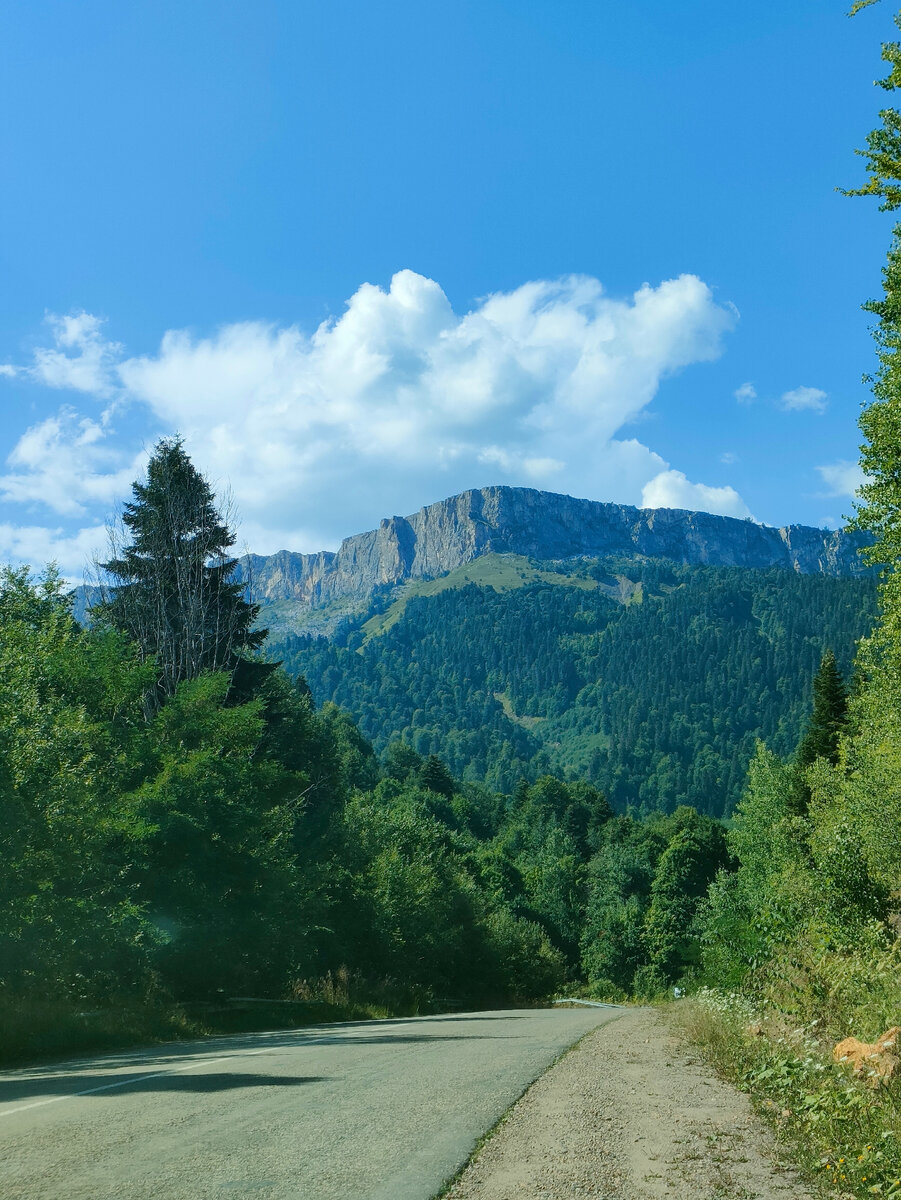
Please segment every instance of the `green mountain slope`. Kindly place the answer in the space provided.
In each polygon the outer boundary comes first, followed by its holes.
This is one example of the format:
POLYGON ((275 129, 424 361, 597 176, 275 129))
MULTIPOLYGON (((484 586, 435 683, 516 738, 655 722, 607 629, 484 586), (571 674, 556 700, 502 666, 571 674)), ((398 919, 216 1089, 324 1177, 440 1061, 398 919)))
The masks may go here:
POLYGON ((317 701, 331 700, 350 711, 379 750, 395 739, 405 739, 423 754, 440 754, 455 775, 511 792, 519 778, 533 779, 547 770, 589 780, 605 789, 618 808, 671 811, 684 802, 714 816, 730 812, 738 798, 756 738, 765 738, 778 753, 789 753, 799 737, 813 676, 824 649, 831 646, 845 670, 850 666, 856 639, 869 629, 875 614, 875 582, 765 569, 685 566, 659 560, 613 559, 545 563, 510 555, 488 555, 435 581, 407 583, 384 611, 361 616, 333 639, 281 635, 271 648, 291 672, 305 676, 317 701))

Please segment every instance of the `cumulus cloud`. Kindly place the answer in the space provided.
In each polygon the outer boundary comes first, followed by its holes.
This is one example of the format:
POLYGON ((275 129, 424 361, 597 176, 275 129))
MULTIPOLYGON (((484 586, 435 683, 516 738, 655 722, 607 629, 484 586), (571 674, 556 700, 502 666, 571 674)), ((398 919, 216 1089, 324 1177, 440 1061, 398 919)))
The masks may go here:
POLYGON ((827 407, 827 393, 818 388, 802 386, 782 394, 781 405, 786 411, 810 411, 820 414, 824 413, 827 407))
POLYGON ((735 399, 742 404, 752 404, 757 398, 757 390, 751 382, 745 382, 737 388, 733 394, 735 399))
POLYGON ((53 346, 36 349, 30 373, 35 379, 49 387, 80 391, 105 399, 115 394, 115 366, 123 351, 120 344, 104 339, 102 332, 104 320, 84 311, 63 316, 51 314, 46 318, 53 336, 53 346))
POLYGON ((840 460, 835 463, 817 466, 816 469, 828 489, 823 495, 828 496, 844 496, 853 497, 861 485, 866 481, 866 477, 858 462, 845 460, 840 460))
POLYGON ((721 453, 719 461, 723 464, 728 465, 735 464, 738 460, 738 456, 735 452, 729 451, 721 453))
POLYGON ((70 408, 62 408, 58 414, 28 429, 6 460, 11 471, 0 475, 0 499, 45 505, 62 516, 84 515, 93 503, 111 504, 126 492, 130 483, 142 469, 144 454, 127 456, 105 444, 106 429, 96 421, 79 416, 70 408))
POLYGON ((0 559, 29 564, 36 571, 41 571, 49 562, 55 562, 63 576, 74 584, 80 583, 96 559, 102 556, 108 545, 107 528, 102 524, 89 525, 73 533, 61 527, 54 528, 41 525, 22 525, 0 522, 0 559))
MULTIPOLYGON (((29 371, 47 385, 128 397, 132 410, 143 409, 156 428, 180 432, 197 463, 218 487, 228 482, 246 524, 269 548, 313 549, 334 544, 340 535, 370 527, 382 514, 403 513, 464 488, 494 483, 529 484, 596 498, 635 501, 648 480, 666 473, 669 463, 623 431, 652 402, 664 377, 694 363, 716 359, 735 312, 716 303, 708 287, 692 274, 642 288, 626 299, 607 296, 598 280, 582 276, 527 283, 512 291, 488 295, 467 313, 456 313, 438 283, 406 269, 395 275, 388 290, 366 283, 351 297, 342 316, 325 322, 313 333, 256 321, 231 324, 204 338, 177 329, 166 333, 156 354, 128 358, 116 344, 103 340, 101 323, 87 313, 53 320, 54 346, 37 353, 29 371)), ((34 447, 21 443, 2 486, 21 499, 38 493, 42 464, 68 447, 100 493, 120 493, 125 461, 104 466, 90 455, 102 444, 94 427, 68 417, 60 425, 30 432, 34 447)), ((701 507, 726 503, 719 490, 689 484, 701 507)), ((84 491, 73 490, 73 504, 85 504, 84 491)))
POLYGON ((670 508, 700 510, 720 515, 743 518, 752 516, 739 494, 731 486, 715 487, 690 482, 683 472, 671 469, 660 473, 647 483, 643 489, 641 506, 647 508, 670 508))

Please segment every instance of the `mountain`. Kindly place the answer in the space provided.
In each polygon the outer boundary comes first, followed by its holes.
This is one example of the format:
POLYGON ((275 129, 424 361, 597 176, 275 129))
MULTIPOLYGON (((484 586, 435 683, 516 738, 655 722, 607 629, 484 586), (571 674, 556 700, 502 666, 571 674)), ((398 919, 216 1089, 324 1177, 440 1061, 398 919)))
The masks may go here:
POLYGON ((862 537, 801 526, 774 529, 748 521, 680 510, 646 510, 519 488, 496 487, 464 493, 344 541, 336 554, 253 557, 242 564, 270 631, 269 652, 308 683, 316 700, 347 708, 379 752, 398 739, 425 755, 439 754, 457 777, 510 793, 519 781, 552 772, 569 779, 586 779, 604 789, 618 808, 670 811, 684 803, 716 816, 730 813, 740 794, 756 739, 764 739, 780 754, 791 755, 805 724, 813 676, 825 649, 832 648, 847 673, 857 640, 870 630, 876 610, 876 580, 859 558, 862 537))
POLYGON ((765 739, 779 754, 791 754, 806 722, 812 679, 824 650, 831 647, 847 673, 857 639, 869 631, 876 611, 876 580, 859 558, 861 536, 800 526, 777 529, 742 520, 683 510, 645 510, 521 488, 493 487, 460 494, 345 540, 336 553, 247 555, 238 567, 270 633, 266 652, 306 679, 318 704, 331 701, 349 711, 379 752, 396 740, 443 759, 457 778, 511 793, 520 779, 533 780, 548 772, 599 785, 620 810, 669 811, 684 803, 717 817, 730 812, 739 796, 756 739, 765 739))
POLYGON ((435 579, 487 554, 516 554, 544 561, 621 556, 661 559, 683 564, 757 568, 780 567, 804 574, 859 576, 867 573, 858 556, 861 536, 795 525, 777 529, 750 521, 685 510, 650 509, 586 500, 527 488, 498 486, 468 491, 423 508, 411 516, 385 518, 376 529, 344 539, 338 551, 303 554, 284 551, 269 556, 247 555, 239 566, 256 600, 269 605, 289 602, 295 618, 303 617, 300 610, 351 609, 365 605, 373 594, 416 579, 435 579))
POLYGON ((438 754, 457 777, 511 794, 520 779, 533 780, 548 772, 601 787, 618 810, 671 811, 683 803, 716 817, 730 813, 740 795, 757 738, 782 755, 793 753, 809 711, 813 675, 826 648, 834 649, 843 670, 849 672, 856 640, 871 628, 876 607, 876 580, 766 568, 700 566, 633 557, 541 562, 514 555, 490 554, 433 581, 408 581, 381 610, 347 619, 332 637, 272 631, 268 648, 290 673, 304 676, 318 704, 330 701, 349 711, 379 752, 400 739, 423 755, 438 754))

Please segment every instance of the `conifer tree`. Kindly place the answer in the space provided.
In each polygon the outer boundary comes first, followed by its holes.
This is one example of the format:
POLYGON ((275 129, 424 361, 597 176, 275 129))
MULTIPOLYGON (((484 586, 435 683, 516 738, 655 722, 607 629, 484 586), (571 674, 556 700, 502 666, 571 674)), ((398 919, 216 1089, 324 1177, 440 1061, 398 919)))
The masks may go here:
POLYGON ((823 758, 834 764, 837 760, 839 737, 844 725, 847 711, 847 691, 832 649, 825 651, 813 683, 813 703, 812 712, 805 732, 798 746, 795 759, 799 768, 805 769, 818 759, 823 758))
POLYGON ((431 791, 449 798, 453 796, 455 788, 453 779, 443 761, 435 755, 430 755, 424 763, 419 773, 419 781, 421 786, 431 791))
POLYGON ((268 673, 269 666, 248 663, 245 656, 260 646, 268 634, 252 627, 259 608, 244 599, 244 585, 233 578, 237 562, 228 554, 236 539, 216 506, 210 485, 185 452, 180 438, 158 441, 149 462, 146 481, 133 484, 134 500, 125 504, 122 518, 124 537, 112 536, 112 558, 101 566, 113 584, 104 588, 104 600, 91 611, 94 618, 121 630, 136 642, 145 658, 154 658, 158 669, 157 685, 149 700, 151 709, 171 695, 180 682, 198 677, 204 671, 229 671, 238 690, 247 690, 250 676, 268 673))

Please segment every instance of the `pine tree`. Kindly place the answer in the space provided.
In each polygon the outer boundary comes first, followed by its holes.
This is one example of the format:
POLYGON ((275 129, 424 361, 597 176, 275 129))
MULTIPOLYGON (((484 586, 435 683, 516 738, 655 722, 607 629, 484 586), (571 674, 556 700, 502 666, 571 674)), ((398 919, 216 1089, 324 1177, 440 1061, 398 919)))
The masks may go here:
POLYGON ((455 788, 453 779, 443 761, 435 755, 430 755, 424 763, 419 772, 419 781, 421 786, 431 791, 449 798, 453 796, 455 788))
POLYGON ((233 579, 237 561, 228 554, 236 539, 215 505, 215 497, 205 477, 196 470, 178 438, 160 440, 149 462, 146 481, 133 484, 134 500, 125 504, 122 519, 126 536, 113 538, 113 557, 101 566, 113 586, 105 587, 103 602, 92 609, 92 617, 123 631, 139 645, 143 657, 155 659, 158 670, 157 685, 149 700, 151 710, 173 693, 180 682, 197 677, 205 671, 230 671, 235 691, 246 691, 272 668, 247 661, 245 656, 260 647, 268 632, 252 628, 259 607, 244 600, 244 584, 233 579))
POLYGON ((813 683, 813 704, 811 716, 796 753, 796 763, 802 770, 808 767, 821 757, 832 763, 837 761, 839 737, 844 726, 847 710, 847 691, 833 652, 826 650, 813 683))

